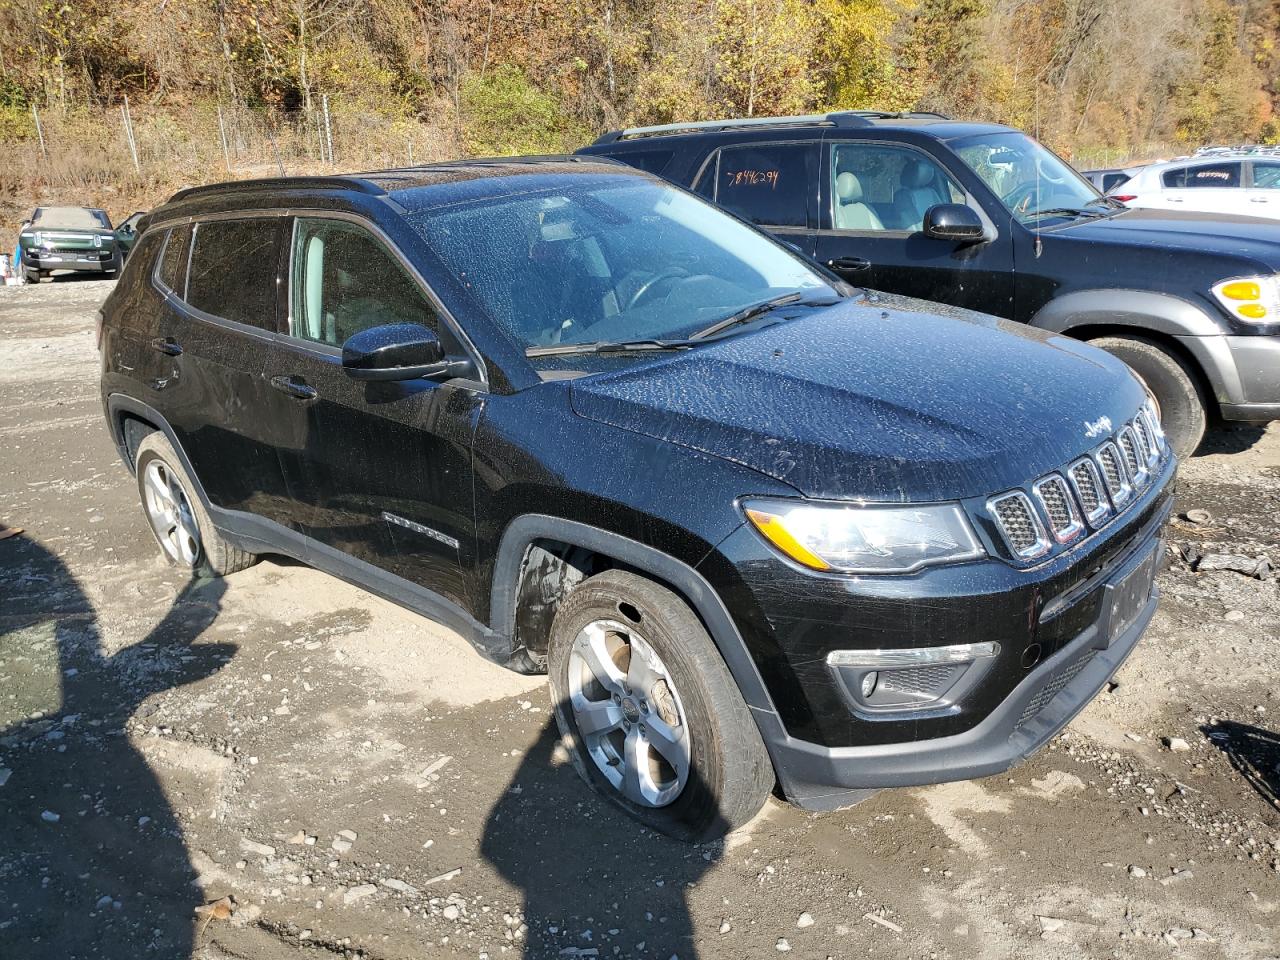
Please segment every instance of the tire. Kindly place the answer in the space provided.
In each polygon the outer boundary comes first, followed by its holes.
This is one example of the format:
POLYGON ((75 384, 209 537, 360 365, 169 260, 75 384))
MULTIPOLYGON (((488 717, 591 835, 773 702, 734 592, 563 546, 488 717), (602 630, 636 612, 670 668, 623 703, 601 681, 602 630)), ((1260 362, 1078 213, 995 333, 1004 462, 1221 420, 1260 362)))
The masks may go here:
POLYGON ((562 737, 576 770, 595 791, 649 827, 680 840, 698 842, 716 838, 746 823, 760 810, 775 783, 772 766, 752 716, 713 641, 691 609, 672 592, 643 577, 622 570, 609 570, 583 581, 562 604, 553 621, 548 656, 552 705, 562 737), (613 688, 601 682, 592 651, 604 651, 613 688), (599 717, 603 735, 587 728, 590 716, 599 717), (628 764, 626 758, 643 755, 647 762, 628 764), (648 770, 648 775, 630 775, 632 770, 648 770), (632 740, 643 746, 631 751, 632 740))
POLYGON ((1125 362, 1151 390, 1159 404, 1162 425, 1171 447, 1179 458, 1189 457, 1201 443, 1206 429, 1207 417, 1205 404, 1194 375, 1181 360, 1154 342, 1134 337, 1105 337, 1090 341, 1093 345, 1110 353, 1125 362))
POLYGON ((224 540, 213 525, 199 497, 195 495, 195 486, 170 442, 163 433, 156 431, 146 435, 138 445, 135 457, 135 472, 144 513, 164 557, 173 565, 190 570, 196 577, 222 577, 246 568, 255 563, 255 556, 224 540), (161 506, 168 506, 168 511, 162 514, 161 506))

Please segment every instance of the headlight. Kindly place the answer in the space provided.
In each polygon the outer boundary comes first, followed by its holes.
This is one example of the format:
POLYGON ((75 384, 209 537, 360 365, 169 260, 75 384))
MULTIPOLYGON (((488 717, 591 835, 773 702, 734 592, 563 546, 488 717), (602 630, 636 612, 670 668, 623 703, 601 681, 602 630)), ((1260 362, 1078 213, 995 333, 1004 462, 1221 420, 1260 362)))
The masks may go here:
POLYGON ((1271 276, 1243 278, 1224 280, 1211 288, 1215 297, 1233 317, 1248 323, 1268 323, 1280 321, 1280 276, 1271 276))
POLYGON ((742 504, 749 521, 772 546, 794 561, 815 570, 846 573, 906 573, 930 565, 974 559, 984 554, 959 504, 903 506, 820 504, 782 500, 752 500, 742 504))

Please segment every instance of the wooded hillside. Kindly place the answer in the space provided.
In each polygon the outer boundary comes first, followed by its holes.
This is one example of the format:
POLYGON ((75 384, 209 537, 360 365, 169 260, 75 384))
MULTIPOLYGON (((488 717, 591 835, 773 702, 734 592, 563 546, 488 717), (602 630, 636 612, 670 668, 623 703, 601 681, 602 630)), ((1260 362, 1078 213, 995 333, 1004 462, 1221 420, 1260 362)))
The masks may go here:
POLYGON ((962 117, 998 120, 1028 129, 1082 166, 1144 159, 1209 143, 1278 140, 1280 2, 1273 0, 617 0, 19 0, 3 0, 0 13, 0 217, 9 224, 38 199, 104 203, 117 217, 186 183, 273 172, 393 165, 458 155, 567 150, 587 142, 603 129, 630 124, 845 108, 934 109, 962 117))

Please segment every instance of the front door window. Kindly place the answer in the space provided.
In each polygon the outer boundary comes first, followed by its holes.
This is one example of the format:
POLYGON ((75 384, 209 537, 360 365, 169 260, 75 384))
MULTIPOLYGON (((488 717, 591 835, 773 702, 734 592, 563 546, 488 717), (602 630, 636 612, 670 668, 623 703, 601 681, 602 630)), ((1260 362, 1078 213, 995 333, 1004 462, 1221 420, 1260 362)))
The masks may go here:
POLYGON ((834 229, 867 232, 894 231, 917 232, 921 230, 926 211, 937 204, 964 203, 964 192, 931 157, 913 149, 876 143, 838 143, 831 146, 830 185, 832 225, 834 229))

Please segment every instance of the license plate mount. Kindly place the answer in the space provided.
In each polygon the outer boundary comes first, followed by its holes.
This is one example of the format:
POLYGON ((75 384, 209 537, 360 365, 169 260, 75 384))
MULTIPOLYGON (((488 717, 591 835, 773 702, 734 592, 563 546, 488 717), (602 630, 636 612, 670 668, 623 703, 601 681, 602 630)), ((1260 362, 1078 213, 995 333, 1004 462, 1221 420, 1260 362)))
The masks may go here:
POLYGON ((1105 588, 1104 601, 1106 605, 1106 628, 1103 632, 1104 646, 1108 647, 1127 630, 1131 627, 1146 606, 1151 594, 1157 560, 1160 554, 1161 545, 1159 541, 1145 556, 1105 588))

